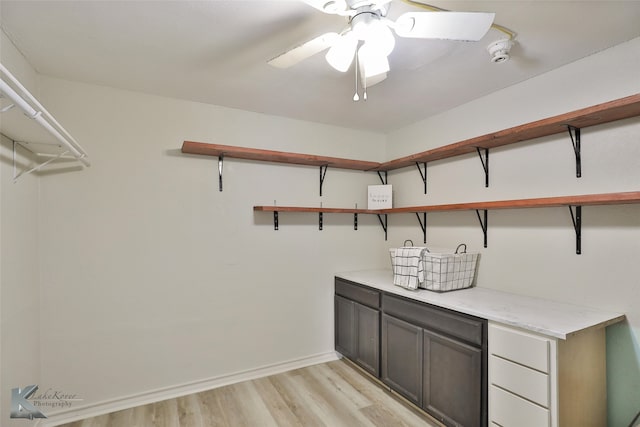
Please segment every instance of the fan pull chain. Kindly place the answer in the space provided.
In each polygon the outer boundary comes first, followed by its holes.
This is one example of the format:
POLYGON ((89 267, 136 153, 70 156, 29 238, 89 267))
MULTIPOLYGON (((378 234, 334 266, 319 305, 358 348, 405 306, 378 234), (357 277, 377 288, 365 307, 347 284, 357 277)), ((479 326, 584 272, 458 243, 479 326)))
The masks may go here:
POLYGON ((363 91, 364 89, 363 98, 365 102, 367 99, 367 91, 366 74, 363 78, 361 75, 361 79, 363 82, 363 91))
POLYGON ((358 88, 358 66, 359 68, 358 59, 358 53, 356 50, 355 59, 356 57, 355 66, 355 93, 353 97, 353 101, 355 102, 359 101, 358 88))

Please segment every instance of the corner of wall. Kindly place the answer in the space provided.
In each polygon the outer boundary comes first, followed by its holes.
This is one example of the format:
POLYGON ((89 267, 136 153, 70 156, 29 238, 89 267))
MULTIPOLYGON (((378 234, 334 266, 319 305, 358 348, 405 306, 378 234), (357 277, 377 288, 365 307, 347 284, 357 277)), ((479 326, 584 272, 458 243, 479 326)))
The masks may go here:
POLYGON ((38 74, 34 67, 29 63, 13 42, 10 37, 1 27, 0 30, 0 61, 32 94, 37 94, 38 84, 38 74))
MULTIPOLYGON (((2 372, 0 386, 0 422, 3 426, 24 425, 23 420, 10 420, 11 389, 37 383, 41 379, 40 370, 41 361, 40 344, 40 289, 37 232, 39 193, 39 177, 30 175, 26 176, 17 183, 13 183, 13 143, 3 135, 0 127, 0 325, 0 368, 2 372)), ((38 74, 15 46, 4 31, 0 29, 0 62, 26 87, 35 92, 37 88, 38 74)), ((21 162, 23 153, 18 153, 21 162)))

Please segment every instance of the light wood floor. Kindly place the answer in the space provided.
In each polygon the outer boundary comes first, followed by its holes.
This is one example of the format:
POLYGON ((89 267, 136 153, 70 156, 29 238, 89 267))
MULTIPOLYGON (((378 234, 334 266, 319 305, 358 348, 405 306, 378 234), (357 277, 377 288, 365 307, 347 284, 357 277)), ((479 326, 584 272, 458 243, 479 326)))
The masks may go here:
POLYGON ((354 427, 358 426, 397 427, 436 427, 428 418, 371 380, 347 362, 340 360, 223 387, 204 392, 112 413, 67 424, 63 427, 234 427, 301 426, 354 427))

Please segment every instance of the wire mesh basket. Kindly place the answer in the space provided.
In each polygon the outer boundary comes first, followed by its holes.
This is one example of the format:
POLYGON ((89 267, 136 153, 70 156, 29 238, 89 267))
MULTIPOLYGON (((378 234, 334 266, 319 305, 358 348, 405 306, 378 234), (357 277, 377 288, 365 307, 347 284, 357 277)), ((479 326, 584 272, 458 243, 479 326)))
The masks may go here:
MULTIPOLYGON (((430 252, 426 247, 421 253, 421 257, 420 261, 422 265, 416 269, 418 271, 417 276, 418 287, 437 292, 445 292, 467 288, 472 286, 474 281, 479 254, 472 252, 466 252, 466 244, 459 244, 455 251, 450 252, 430 252)), ((390 251, 392 267, 394 274, 394 283, 400 260, 396 258, 397 250, 392 248, 390 251)))

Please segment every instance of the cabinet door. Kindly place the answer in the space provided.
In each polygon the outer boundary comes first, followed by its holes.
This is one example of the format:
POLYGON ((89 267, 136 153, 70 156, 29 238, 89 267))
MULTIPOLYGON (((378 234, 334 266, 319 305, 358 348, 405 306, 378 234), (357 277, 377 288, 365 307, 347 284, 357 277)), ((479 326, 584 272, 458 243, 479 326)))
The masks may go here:
POLYGON ((353 359, 356 354, 356 342, 355 313, 354 302, 336 295, 334 298, 335 304, 335 315, 334 324, 335 329, 334 333, 335 339, 335 349, 344 356, 353 359))
POLYGON ((423 374, 423 398, 422 407, 438 419, 447 425, 455 426, 478 427, 486 425, 486 416, 482 408, 482 351, 453 339, 428 331, 424 329, 423 346, 424 361, 423 374))
POLYGON ((379 322, 379 311, 357 303, 355 303, 356 342, 356 356, 355 360, 361 367, 377 377, 379 377, 380 372, 379 365, 379 349, 380 345, 379 332, 380 325, 379 322))
POLYGON ((422 399, 423 335, 421 328, 390 316, 383 314, 381 323, 382 327, 382 380, 395 390, 417 405, 421 405, 422 399))

